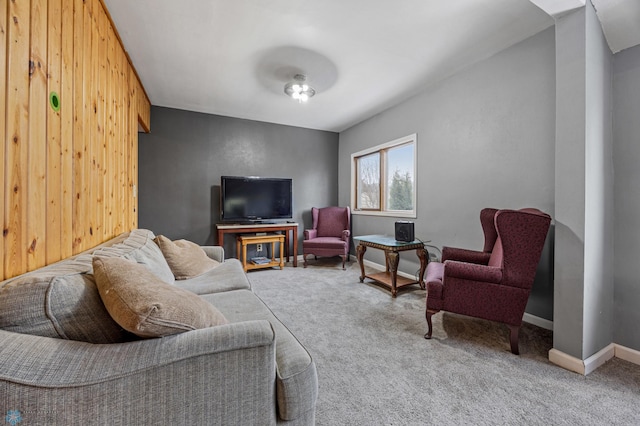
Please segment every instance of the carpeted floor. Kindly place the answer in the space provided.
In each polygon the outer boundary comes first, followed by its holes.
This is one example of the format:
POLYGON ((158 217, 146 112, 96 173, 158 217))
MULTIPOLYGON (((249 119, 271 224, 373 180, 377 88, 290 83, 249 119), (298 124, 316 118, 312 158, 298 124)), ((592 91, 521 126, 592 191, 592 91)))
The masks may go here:
POLYGON ((251 271, 248 275, 254 290, 310 352, 317 365, 319 380, 316 425, 427 425, 431 424, 518 425, 522 424, 545 425, 640 425, 640 366, 615 358, 586 377, 557 367, 548 361, 548 352, 552 345, 552 332, 526 323, 520 333, 520 357, 510 353, 507 326, 444 312, 434 315, 434 338, 429 341, 422 338, 427 329, 424 317, 425 292, 418 287, 400 292, 396 299, 392 299, 389 291, 371 283, 359 283, 359 265, 352 261, 344 272, 338 259, 310 260, 308 268, 286 266, 283 270, 274 269, 251 271))

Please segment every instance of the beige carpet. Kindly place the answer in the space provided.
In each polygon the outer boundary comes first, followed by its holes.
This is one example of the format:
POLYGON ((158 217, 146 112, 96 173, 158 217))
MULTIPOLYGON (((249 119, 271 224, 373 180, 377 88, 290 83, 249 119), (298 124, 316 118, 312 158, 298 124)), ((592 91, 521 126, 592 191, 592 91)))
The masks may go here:
POLYGON ((640 425, 640 366, 617 359, 613 359, 586 377, 559 368, 548 361, 548 352, 552 345, 552 332, 525 323, 520 335, 520 357, 510 353, 507 327, 496 323, 445 313, 435 314, 433 340, 425 340, 426 324, 424 317, 425 291, 416 286, 411 290, 401 291, 396 299, 391 298, 389 291, 370 283, 360 283, 358 262, 352 262, 344 272, 336 259, 309 260, 309 268, 296 267, 254 271, 248 274, 254 290, 309 350, 318 367, 319 385, 316 425, 418 425, 441 424, 518 425, 523 424, 546 425, 640 425))

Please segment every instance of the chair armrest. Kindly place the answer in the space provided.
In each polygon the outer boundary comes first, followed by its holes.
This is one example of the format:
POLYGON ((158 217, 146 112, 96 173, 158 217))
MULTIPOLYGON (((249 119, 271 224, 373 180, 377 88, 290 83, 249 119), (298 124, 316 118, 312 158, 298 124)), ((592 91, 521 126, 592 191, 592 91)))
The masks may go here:
POLYGON ((219 262, 224 262, 224 248, 221 246, 201 246, 203 250, 204 250, 208 257, 219 262))
POLYGON ((487 265, 490 257, 491 253, 465 249, 461 248, 447 247, 443 247, 442 252, 442 262, 445 262, 447 260, 451 260, 476 264, 487 265))
POLYGON ((317 237, 317 230, 315 229, 306 229, 308 230, 304 230, 304 240, 307 240, 312 239, 317 237))
POLYGON ((342 233, 342 240, 344 241, 348 241, 350 237, 350 230, 343 230, 342 233))
POLYGON ((502 270, 497 267, 488 266, 456 261, 448 260, 444 263, 444 276, 445 282, 448 277, 474 281, 488 282, 498 284, 502 281, 502 270))

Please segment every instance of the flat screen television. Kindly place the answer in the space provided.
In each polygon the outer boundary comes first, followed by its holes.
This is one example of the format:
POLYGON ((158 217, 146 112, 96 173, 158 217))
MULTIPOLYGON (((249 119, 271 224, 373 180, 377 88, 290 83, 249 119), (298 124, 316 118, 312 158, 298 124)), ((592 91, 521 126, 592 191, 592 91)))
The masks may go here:
POLYGON ((278 178, 222 176, 220 194, 220 214, 222 222, 247 223, 265 223, 266 221, 292 218, 293 211, 292 194, 292 178, 278 178))

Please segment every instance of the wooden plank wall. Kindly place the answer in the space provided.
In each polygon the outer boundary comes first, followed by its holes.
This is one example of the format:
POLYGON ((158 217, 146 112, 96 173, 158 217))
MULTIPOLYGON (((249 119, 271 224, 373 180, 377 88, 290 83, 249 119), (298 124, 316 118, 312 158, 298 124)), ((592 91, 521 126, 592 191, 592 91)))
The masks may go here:
POLYGON ((89 249, 121 233, 137 227, 137 205, 138 125, 148 132, 150 117, 150 102, 125 50, 102 0, 0 0, 0 134, 4 138, 0 150, 0 219, 4 225, 0 247, 0 280, 32 270, 89 249), (56 111, 49 104, 52 91, 59 95, 60 108, 56 111))

